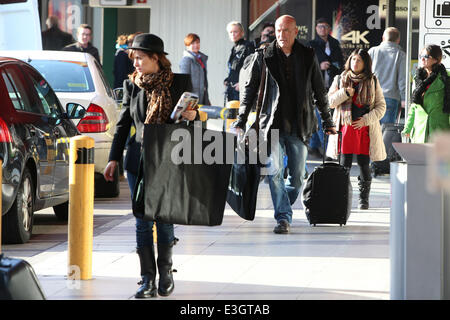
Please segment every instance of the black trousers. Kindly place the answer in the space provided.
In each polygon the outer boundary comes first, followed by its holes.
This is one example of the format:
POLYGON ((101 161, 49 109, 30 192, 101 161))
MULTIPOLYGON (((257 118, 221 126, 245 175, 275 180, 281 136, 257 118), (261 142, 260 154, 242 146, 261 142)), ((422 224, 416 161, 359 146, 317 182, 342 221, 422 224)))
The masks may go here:
MULTIPOLYGON (((370 158, 368 155, 364 155, 358 154, 357 156, 356 154, 357 162, 357 163, 360 169, 360 174, 361 180, 366 181, 370 181, 372 180, 369 164, 370 166, 370 158)), ((353 155, 354 154, 342 154, 340 164, 349 169, 352 167, 353 155)))

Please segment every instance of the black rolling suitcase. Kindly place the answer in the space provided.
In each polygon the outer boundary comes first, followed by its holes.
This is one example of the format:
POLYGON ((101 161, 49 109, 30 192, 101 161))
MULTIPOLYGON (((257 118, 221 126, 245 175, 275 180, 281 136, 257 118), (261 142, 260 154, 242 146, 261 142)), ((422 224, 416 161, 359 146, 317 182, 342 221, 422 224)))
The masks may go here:
POLYGON ((402 160, 401 156, 397 153, 393 147, 392 142, 402 142, 401 133, 405 125, 397 123, 383 123, 382 126, 383 141, 386 149, 387 157, 385 160, 372 162, 371 165, 371 170, 374 177, 384 174, 390 174, 390 162, 402 160))
POLYGON ((37 277, 33 269, 29 263, 24 260, 4 257, 4 255, 0 253, 0 300, 45 300, 44 294, 37 277))
MULTIPOLYGON (((320 166, 316 167, 307 180, 303 192, 303 203, 305 207, 305 213, 309 223, 315 226, 317 224, 336 224, 345 225, 350 215, 352 204, 352 186, 350 180, 350 170, 339 164, 334 162, 325 162, 325 151, 324 154, 323 162, 320 166)), ((339 131, 339 145, 341 145, 342 135, 339 131)), ((339 161, 341 155, 339 153, 339 161)))

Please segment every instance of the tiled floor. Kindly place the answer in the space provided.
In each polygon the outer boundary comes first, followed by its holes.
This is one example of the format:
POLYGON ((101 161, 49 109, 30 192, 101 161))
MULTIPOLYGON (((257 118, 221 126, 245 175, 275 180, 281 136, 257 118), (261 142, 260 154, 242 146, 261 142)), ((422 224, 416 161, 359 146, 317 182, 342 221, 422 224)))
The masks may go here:
MULTIPOLYGON (((272 231, 275 224, 268 185, 264 183, 260 185, 258 206, 255 221, 245 221, 227 208, 222 226, 212 227, 176 226, 176 235, 180 240, 174 249, 174 268, 178 270, 174 275, 176 288, 172 295, 163 299, 214 300, 219 299, 250 300, 357 299, 389 299, 389 243, 390 193, 389 176, 373 179, 370 210, 356 210, 358 193, 356 181, 357 167, 351 170, 354 192, 352 213, 346 226, 329 225, 313 227, 309 225, 303 212, 300 198, 294 205, 295 211, 290 235, 276 235, 272 231)), ((128 195, 122 194, 115 208, 118 219, 96 230, 94 237, 93 266, 93 280, 69 281, 66 276, 67 254, 67 242, 62 242, 34 256, 27 256, 26 252, 15 251, 16 256, 21 256, 29 261, 35 269, 48 299, 133 299, 139 279, 139 266, 135 248, 134 220, 126 200, 128 195)), ((102 206, 96 203, 95 210, 112 210, 107 204, 102 206)), ((308 162, 310 172, 316 163, 308 162)))

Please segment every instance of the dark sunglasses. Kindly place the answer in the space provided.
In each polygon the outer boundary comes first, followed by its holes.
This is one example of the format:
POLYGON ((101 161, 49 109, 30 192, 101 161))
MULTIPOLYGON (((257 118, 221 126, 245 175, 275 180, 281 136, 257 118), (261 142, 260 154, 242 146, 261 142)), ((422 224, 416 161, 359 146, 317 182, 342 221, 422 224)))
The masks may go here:
POLYGON ((420 59, 428 59, 433 57, 427 54, 424 55, 420 55, 419 58, 420 59))

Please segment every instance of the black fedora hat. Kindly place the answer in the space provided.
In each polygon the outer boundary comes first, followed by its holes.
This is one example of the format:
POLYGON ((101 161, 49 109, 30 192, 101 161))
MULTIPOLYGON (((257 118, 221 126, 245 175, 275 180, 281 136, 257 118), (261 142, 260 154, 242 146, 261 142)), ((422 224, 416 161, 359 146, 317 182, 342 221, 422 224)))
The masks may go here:
POLYGON ((132 49, 150 51, 156 53, 162 53, 168 55, 168 53, 164 52, 164 44, 162 39, 157 36, 153 34, 145 33, 141 33, 143 34, 138 34, 134 39, 132 45, 129 49, 132 49))

